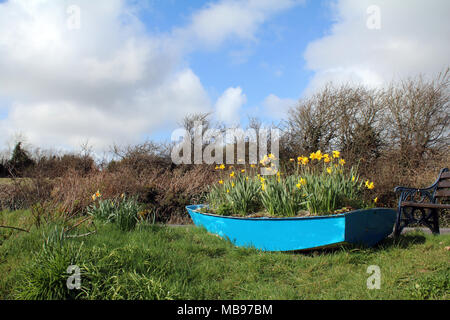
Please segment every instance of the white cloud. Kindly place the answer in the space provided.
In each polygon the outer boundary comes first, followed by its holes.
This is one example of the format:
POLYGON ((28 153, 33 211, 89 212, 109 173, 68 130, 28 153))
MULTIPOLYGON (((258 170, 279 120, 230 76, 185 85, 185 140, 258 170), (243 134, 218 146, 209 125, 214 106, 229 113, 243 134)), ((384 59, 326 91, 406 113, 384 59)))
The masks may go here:
MULTIPOLYGON (((193 49, 218 47, 226 40, 231 38, 246 42, 255 40, 258 29, 271 16, 296 4, 298 0, 224 0, 208 4, 193 14, 189 24, 165 34, 150 34, 136 15, 142 7, 133 1, 117 0, 74 0, 69 2, 44 0, 10 0, 0 4, 0 99, 10 101, 7 118, 0 121, 0 136, 11 136, 20 131, 34 144, 45 147, 59 145, 78 147, 80 143, 88 139, 97 148, 104 148, 113 143, 132 143, 138 141, 142 135, 172 126, 186 113, 211 111, 212 104, 200 80, 190 68, 185 65, 183 57, 193 49), (80 30, 72 30, 67 27, 68 4, 80 7, 80 30)), ((229 120, 235 119, 235 113, 246 100, 240 88, 229 88, 217 102, 219 117, 229 120)))
POLYGON ((188 45, 193 43, 206 47, 211 47, 215 48, 228 39, 246 40, 255 41, 258 28, 266 21, 274 15, 304 2, 304 0, 223 0, 218 2, 210 2, 202 9, 192 15, 190 25, 185 28, 176 30, 174 33, 176 37, 182 38, 188 45))
POLYGON ((235 88, 228 88, 217 101, 215 106, 215 110, 217 119, 231 125, 239 123, 241 118, 240 111, 242 106, 246 103, 247 99, 245 94, 243 94, 242 90, 239 86, 235 88))
POLYGON ((353 81, 375 86, 387 81, 403 77, 413 76, 419 73, 428 74, 434 74, 439 72, 449 65, 450 45, 448 38, 450 34, 450 25, 447 20, 450 13, 450 2, 446 0, 432 0, 428 1, 416 0, 405 1, 401 0, 382 1, 378 0, 338 0, 332 5, 335 15, 335 22, 327 35, 309 44, 304 56, 306 60, 308 68, 316 72, 310 84, 309 91, 318 88, 328 81, 341 82, 353 81), (374 5, 379 7, 381 20, 380 29, 368 29, 367 20, 373 15, 366 10, 374 5))
POLYGON ((287 98, 282 99, 277 96, 273 94, 268 95, 263 102, 263 108, 264 116, 272 118, 278 120, 286 118, 289 109, 295 106, 297 102, 296 100, 287 98))
POLYGON ((55 144, 77 147, 80 142, 89 138, 96 148, 103 148, 116 141, 136 142, 142 133, 158 129, 166 123, 175 123, 180 112, 209 111, 210 103, 198 77, 188 68, 177 70, 181 54, 165 47, 164 39, 147 35, 141 23, 132 13, 132 7, 123 1, 115 0, 88 1, 82 0, 70 2, 81 8, 81 27, 78 31, 67 28, 67 14, 64 2, 48 1, 24 1, 16 0, 0 4, 0 94, 12 101, 7 119, 2 120, 1 126, 4 134, 11 135, 18 131, 23 132, 33 144, 47 146, 55 144))
POLYGON ((197 76, 189 69, 176 74, 160 85, 138 92, 129 99, 130 106, 119 104, 108 108, 102 104, 80 102, 73 100, 55 100, 23 104, 16 104, 12 107, 8 118, 0 121, 0 126, 5 135, 13 135, 18 129, 27 137, 29 141, 40 146, 45 146, 49 147, 53 145, 63 146, 67 148, 79 146, 81 142, 87 141, 97 148, 104 149, 114 142, 121 144, 134 143, 145 132, 154 128, 164 128, 167 124, 172 125, 180 120, 184 113, 209 111, 210 101, 197 76))

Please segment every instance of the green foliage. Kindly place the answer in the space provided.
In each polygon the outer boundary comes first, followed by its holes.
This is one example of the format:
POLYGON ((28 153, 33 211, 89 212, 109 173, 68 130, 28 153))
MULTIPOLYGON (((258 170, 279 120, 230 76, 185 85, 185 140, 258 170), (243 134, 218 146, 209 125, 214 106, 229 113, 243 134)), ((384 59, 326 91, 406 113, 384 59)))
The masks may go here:
POLYGON ((20 280, 16 283, 14 291, 14 299, 36 300, 99 299, 116 300, 131 299, 129 300, 142 299, 163 300, 173 299, 173 295, 165 289, 159 280, 155 279, 146 273, 139 273, 132 269, 134 251, 131 247, 121 248, 110 251, 105 248, 85 248, 84 243, 78 244, 76 242, 56 243, 46 241, 41 251, 34 255, 29 263, 21 269, 18 276, 20 280), (68 289, 67 282, 69 275, 66 268, 73 265, 80 266, 81 289, 68 289))
POLYGON ((300 210, 304 209, 306 204, 307 194, 302 190, 296 186, 298 182, 295 176, 289 176, 282 180, 280 177, 266 177, 263 183, 264 187, 260 194, 262 205, 272 216, 284 216, 289 217, 296 216, 300 210))
POLYGON ((45 241, 41 251, 35 253, 28 265, 19 272, 19 280, 16 284, 14 298, 22 300, 53 300, 72 299, 77 298, 79 292, 73 290, 69 290, 67 286, 67 268, 72 265, 76 265, 81 259, 82 248, 72 243, 65 245, 63 243, 62 233, 56 228, 53 233, 49 235, 45 241))
POLYGON ((345 206, 356 208, 361 208, 365 206, 362 200, 362 184, 359 180, 356 169, 352 167, 348 173, 341 167, 323 166, 322 171, 317 170, 313 171, 307 170, 303 170, 299 173, 298 180, 302 178, 306 180, 306 184, 302 188, 303 192, 308 195, 306 204, 307 209, 311 214, 320 215, 332 213, 334 211, 345 206))
POLYGON ((256 178, 251 179, 242 174, 235 174, 233 171, 233 178, 227 181, 222 184, 214 185, 210 188, 207 198, 208 203, 213 210, 219 214, 230 215, 232 214, 230 213, 244 215, 257 211, 260 206, 260 201, 259 196, 260 186, 256 178))
POLYGON ((450 280, 449 276, 450 272, 450 268, 446 267, 444 270, 436 271, 431 274, 419 279, 418 281, 411 286, 410 291, 413 296, 417 299, 426 300, 430 299, 434 300, 443 297, 450 298, 450 280))
POLYGON ((114 224, 118 226, 121 231, 129 231, 135 228, 136 225, 139 220, 139 214, 142 210, 142 207, 135 198, 127 199, 125 195, 120 199, 110 200, 112 199, 103 200, 99 200, 87 209, 88 214, 101 221, 114 224))
MULTIPOLYGON (((368 204, 363 201, 364 187, 358 175, 357 167, 346 168, 344 160, 340 158, 340 153, 335 151, 332 158, 329 154, 324 155, 319 151, 311 155, 311 161, 305 157, 299 157, 298 164, 292 159, 294 168, 284 168, 283 172, 279 171, 273 175, 259 176, 248 176, 231 172, 229 178, 210 187, 206 200, 212 212, 223 215, 239 215, 244 216, 263 210, 272 216, 290 217, 297 216, 303 212, 307 211, 312 215, 329 215, 339 211, 373 206, 373 204, 368 204)), ((266 161, 271 157, 265 156, 266 161)))

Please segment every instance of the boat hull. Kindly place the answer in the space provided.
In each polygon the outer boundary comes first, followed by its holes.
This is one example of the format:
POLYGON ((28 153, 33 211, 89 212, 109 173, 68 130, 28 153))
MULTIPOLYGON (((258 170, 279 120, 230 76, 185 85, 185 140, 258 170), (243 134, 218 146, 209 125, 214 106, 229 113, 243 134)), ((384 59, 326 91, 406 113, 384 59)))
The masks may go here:
POLYGON ((343 214, 328 216, 292 218, 250 218, 228 217, 198 212, 205 205, 195 205, 186 207, 195 225, 205 228, 209 232, 229 240, 238 247, 251 247, 265 251, 289 251, 310 249, 335 245, 344 242, 369 246, 373 246, 391 234, 394 226, 396 215, 396 210, 381 208, 358 210, 343 214))

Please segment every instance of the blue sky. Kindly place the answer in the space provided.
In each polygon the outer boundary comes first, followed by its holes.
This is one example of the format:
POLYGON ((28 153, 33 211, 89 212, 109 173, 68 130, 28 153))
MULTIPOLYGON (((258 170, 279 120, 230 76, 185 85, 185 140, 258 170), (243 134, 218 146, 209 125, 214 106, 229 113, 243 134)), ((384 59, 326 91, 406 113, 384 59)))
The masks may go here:
MULTIPOLYGON (((240 122, 244 127, 247 122, 247 116, 256 116, 265 122, 275 122, 280 121, 262 113, 255 113, 255 109, 263 104, 264 99, 270 94, 289 99, 296 100, 300 98, 314 73, 306 68, 303 54, 308 44, 315 39, 319 38, 328 32, 332 23, 332 16, 330 8, 330 0, 309 0, 285 12, 278 14, 267 23, 261 26, 256 35, 257 40, 246 43, 238 41, 229 40, 217 49, 196 51, 185 57, 185 62, 198 75, 211 98, 215 101, 229 86, 237 86, 241 87, 247 98, 246 102, 241 111, 242 117, 240 122)), ((170 32, 174 27, 187 24, 192 13, 204 7, 205 1, 156 1, 141 17, 150 32, 170 32)), ((170 130, 164 130, 149 136, 150 138, 165 139, 170 135, 170 130)))
POLYGON ((43 148, 78 149, 81 143, 88 141, 97 150, 108 150, 112 144, 135 144, 147 139, 167 141, 180 120, 188 113, 210 112, 212 119, 230 126, 238 124, 245 127, 247 116, 256 116, 268 124, 286 119, 289 110, 300 99, 319 90, 327 83, 351 83, 377 87, 399 78, 421 75, 435 75, 450 65, 450 41, 444 41, 450 35, 450 0, 282 0, 149 0, 145 1, 131 0, 22 0, 8 1, 0 0, 0 146, 10 143, 18 133, 32 145, 43 148))

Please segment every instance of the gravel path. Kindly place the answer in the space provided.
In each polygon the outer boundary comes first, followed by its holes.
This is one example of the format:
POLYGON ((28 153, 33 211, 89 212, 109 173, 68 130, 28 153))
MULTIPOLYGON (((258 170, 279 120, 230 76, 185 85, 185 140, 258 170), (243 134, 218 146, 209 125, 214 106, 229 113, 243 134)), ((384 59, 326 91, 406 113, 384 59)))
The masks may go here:
MULTIPOLYGON (((423 231, 424 233, 431 234, 431 233, 430 229, 426 228, 406 228, 402 231, 402 235, 404 233, 413 231, 418 229, 419 230, 423 231)), ((440 228, 440 234, 449 234, 450 232, 450 228, 440 228)))

